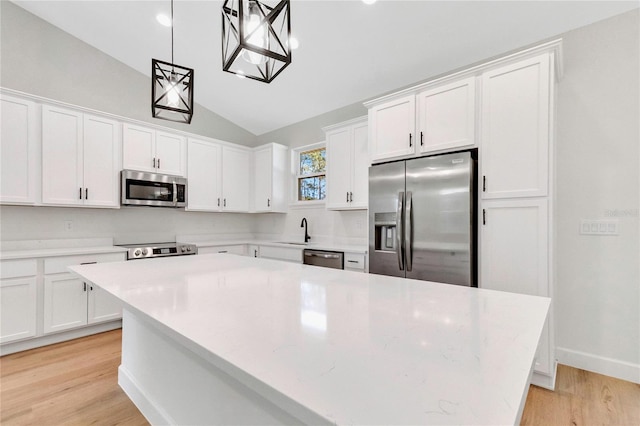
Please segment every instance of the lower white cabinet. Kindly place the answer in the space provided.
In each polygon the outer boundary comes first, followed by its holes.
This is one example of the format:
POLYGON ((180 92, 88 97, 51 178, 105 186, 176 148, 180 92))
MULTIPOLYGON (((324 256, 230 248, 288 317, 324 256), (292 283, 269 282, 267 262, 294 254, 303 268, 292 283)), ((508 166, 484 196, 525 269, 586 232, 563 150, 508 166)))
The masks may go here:
POLYGON ((293 262, 298 263, 302 263, 302 254, 303 250, 299 248, 276 247, 272 246, 259 246, 259 253, 258 257, 293 262))
POLYGON ((365 254, 353 253, 344 253, 344 269, 354 271, 361 272, 365 272, 366 268, 366 264, 365 260, 366 258, 365 254))
POLYGON ((37 264, 35 258, 22 260, 2 261, 0 265, 0 344, 35 336, 36 332, 37 280, 37 264))
MULTIPOLYGON (((480 287, 489 289, 538 296, 551 297, 549 266, 549 245, 548 204, 546 198, 485 200, 482 203, 480 234, 481 239, 480 250, 480 287)), ((539 344, 534 371, 549 376, 553 374, 554 364, 553 338, 549 325, 553 323, 552 307, 539 344)))

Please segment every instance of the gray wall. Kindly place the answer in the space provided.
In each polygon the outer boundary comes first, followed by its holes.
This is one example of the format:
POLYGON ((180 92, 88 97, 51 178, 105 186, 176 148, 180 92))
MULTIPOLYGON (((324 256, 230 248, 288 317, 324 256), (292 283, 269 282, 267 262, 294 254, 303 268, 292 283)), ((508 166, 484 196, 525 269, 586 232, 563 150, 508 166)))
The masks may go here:
POLYGON ((558 86, 556 162, 556 271, 556 337, 559 360, 589 366, 608 364, 607 357, 629 365, 627 370, 635 372, 636 381, 640 381, 640 239, 638 210, 640 206, 639 170, 640 166, 640 56, 639 10, 635 10, 563 35, 564 64, 565 74, 558 86), (619 236, 579 236, 579 219, 608 219, 619 219, 619 236))
POLYGON ((140 73, 8 1, 0 1, 0 86, 52 99, 125 117, 245 145, 254 145, 255 135, 197 104, 194 107, 194 114, 191 125, 151 118, 151 79, 140 73))

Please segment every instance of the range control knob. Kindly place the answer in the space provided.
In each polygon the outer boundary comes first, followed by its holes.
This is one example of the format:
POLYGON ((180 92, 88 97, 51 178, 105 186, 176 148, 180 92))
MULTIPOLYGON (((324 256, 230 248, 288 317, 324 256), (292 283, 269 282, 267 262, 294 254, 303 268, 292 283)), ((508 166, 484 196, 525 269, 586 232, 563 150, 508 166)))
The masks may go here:
POLYGON ((134 254, 134 257, 137 257, 141 255, 141 251, 140 249, 136 249, 133 254, 134 254))
POLYGON ((191 247, 188 246, 187 249, 188 253, 189 252, 191 251, 191 247))
POLYGON ((180 250, 182 251, 180 252, 185 252, 186 250, 185 246, 181 246, 180 250))
POLYGON ((143 248, 142 251, 142 255, 146 256, 148 254, 148 250, 147 248, 143 248))

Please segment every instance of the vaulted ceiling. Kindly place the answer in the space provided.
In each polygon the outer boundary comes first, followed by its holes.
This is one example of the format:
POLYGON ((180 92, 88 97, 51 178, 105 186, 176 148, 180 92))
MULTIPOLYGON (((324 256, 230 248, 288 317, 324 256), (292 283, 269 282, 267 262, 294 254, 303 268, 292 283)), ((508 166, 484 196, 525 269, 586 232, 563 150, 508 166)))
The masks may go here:
MULTIPOLYGON (((242 79, 221 70, 221 1, 204 1, 174 0, 175 63, 195 69, 195 102, 257 135, 348 105, 366 100, 428 78, 562 33, 638 7, 638 1, 378 1, 371 6, 361 1, 293 0, 291 4, 292 33, 299 41, 300 47, 294 51, 292 64, 270 84, 242 79)), ((151 58, 171 61, 171 29, 158 24, 155 17, 159 12, 169 13, 170 1, 63 1, 14 0, 14 3, 146 75, 150 75, 151 58)))

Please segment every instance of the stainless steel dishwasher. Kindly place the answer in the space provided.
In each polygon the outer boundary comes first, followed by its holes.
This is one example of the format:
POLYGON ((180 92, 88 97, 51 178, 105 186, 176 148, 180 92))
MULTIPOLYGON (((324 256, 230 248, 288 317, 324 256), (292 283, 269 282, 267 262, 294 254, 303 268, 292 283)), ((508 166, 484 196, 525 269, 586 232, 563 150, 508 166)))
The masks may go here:
POLYGON ((305 249, 303 255, 303 263, 305 264, 318 266, 339 269, 344 269, 344 252, 326 251, 305 249))

